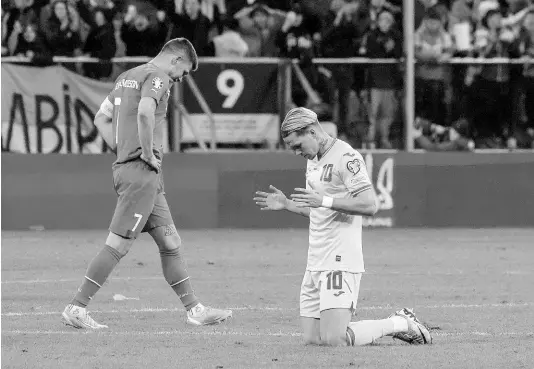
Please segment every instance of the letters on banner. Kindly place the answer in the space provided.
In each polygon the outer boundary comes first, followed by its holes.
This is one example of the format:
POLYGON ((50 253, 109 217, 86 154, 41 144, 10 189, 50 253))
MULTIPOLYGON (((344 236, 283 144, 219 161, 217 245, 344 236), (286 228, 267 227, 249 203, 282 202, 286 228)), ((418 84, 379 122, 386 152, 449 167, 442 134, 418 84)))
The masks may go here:
MULTIPOLYGON (((23 153, 106 153, 106 148, 93 123, 93 118, 103 100, 114 87, 113 83, 96 81, 79 75, 59 66, 40 68, 2 63, 2 151, 23 153)), ((215 64, 203 64, 201 73, 195 73, 194 78, 203 96, 215 115, 217 142, 261 142, 265 140, 278 141, 279 123, 277 100, 277 65, 251 65, 243 64, 226 66, 215 64)), ((190 114, 190 123, 195 124, 202 137, 209 141, 212 132, 210 121, 193 95, 185 86, 184 103, 190 114)), ((184 142, 196 142, 195 137, 187 124, 182 124, 182 138, 184 142)))
POLYGON ((114 84, 96 81, 78 75, 59 66, 39 68, 2 63, 2 151, 25 153, 106 153, 106 148, 93 123, 93 118, 103 100, 112 88, 114 84))

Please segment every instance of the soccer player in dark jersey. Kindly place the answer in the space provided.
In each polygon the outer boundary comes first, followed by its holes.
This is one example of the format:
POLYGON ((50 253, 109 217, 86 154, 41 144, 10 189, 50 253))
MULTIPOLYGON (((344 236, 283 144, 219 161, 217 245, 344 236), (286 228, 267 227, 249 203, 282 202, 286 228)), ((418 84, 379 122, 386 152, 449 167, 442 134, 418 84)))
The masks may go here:
POLYGON ((193 290, 181 251, 181 240, 176 230, 164 193, 161 166, 166 111, 171 87, 174 82, 180 82, 184 76, 197 69, 198 61, 195 49, 189 41, 183 38, 177 38, 166 43, 159 54, 149 62, 122 73, 118 78, 114 88, 104 101, 95 117, 95 124, 110 148, 116 152, 117 158, 113 165, 113 179, 118 198, 105 246, 89 264, 84 280, 71 303, 67 305, 62 315, 66 323, 77 328, 99 329, 108 327, 94 321, 87 313, 86 308, 92 298, 102 286, 116 265, 128 252, 140 232, 148 232, 159 247, 164 277, 181 300, 187 311, 187 323, 194 325, 207 325, 220 323, 231 317, 233 311, 216 309, 202 305, 193 290))

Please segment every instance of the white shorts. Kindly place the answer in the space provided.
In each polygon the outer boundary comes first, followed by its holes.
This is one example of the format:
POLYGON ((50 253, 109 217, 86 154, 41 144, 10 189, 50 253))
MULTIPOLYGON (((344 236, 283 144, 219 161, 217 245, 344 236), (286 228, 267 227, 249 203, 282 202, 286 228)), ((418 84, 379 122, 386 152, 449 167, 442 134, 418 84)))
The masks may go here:
POLYGON ((345 309, 351 309, 353 312, 356 307, 358 298, 361 278, 362 274, 339 271, 326 271, 316 272, 307 270, 302 281, 300 297, 300 316, 320 319, 320 312, 325 310, 338 308, 345 309))

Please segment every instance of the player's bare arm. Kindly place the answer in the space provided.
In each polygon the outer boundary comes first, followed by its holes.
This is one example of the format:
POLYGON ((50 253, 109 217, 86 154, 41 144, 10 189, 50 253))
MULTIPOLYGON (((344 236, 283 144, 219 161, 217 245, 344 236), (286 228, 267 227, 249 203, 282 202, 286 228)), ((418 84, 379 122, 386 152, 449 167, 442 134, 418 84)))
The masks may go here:
POLYGON ((161 164, 160 160, 155 157, 153 151, 153 135, 155 124, 155 119, 156 101, 151 97, 142 97, 139 103, 138 110, 138 133, 142 151, 141 158, 144 161, 158 172, 160 171, 161 164))
POLYGON ((96 114, 94 119, 94 123, 98 130, 100 134, 109 148, 116 154, 116 144, 113 138, 112 117, 113 110, 113 106, 110 101, 106 98, 96 114))
POLYGON ((309 218, 310 212, 308 207, 297 207, 297 203, 289 199, 288 199, 282 191, 271 185, 270 188, 273 191, 270 193, 261 191, 257 191, 256 195, 253 199, 260 208, 260 210, 274 211, 277 210, 286 210, 309 218))
POLYGON ((295 188, 296 193, 295 193, 290 196, 296 205, 297 208, 312 208, 327 207, 336 211, 352 215, 373 216, 378 210, 377 198, 374 190, 371 188, 366 189, 356 194, 349 198, 329 198, 325 199, 325 196, 319 192, 313 189, 299 188, 295 188), (330 199, 333 203, 329 203, 330 199))

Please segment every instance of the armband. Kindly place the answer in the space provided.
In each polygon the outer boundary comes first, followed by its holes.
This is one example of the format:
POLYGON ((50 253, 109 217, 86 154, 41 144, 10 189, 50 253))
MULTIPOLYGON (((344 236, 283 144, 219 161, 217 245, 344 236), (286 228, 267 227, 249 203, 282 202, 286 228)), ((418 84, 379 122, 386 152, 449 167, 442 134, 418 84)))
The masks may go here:
POLYGON ((100 107, 100 111, 109 118, 112 118, 113 116, 113 104, 106 98, 102 103, 100 107))

